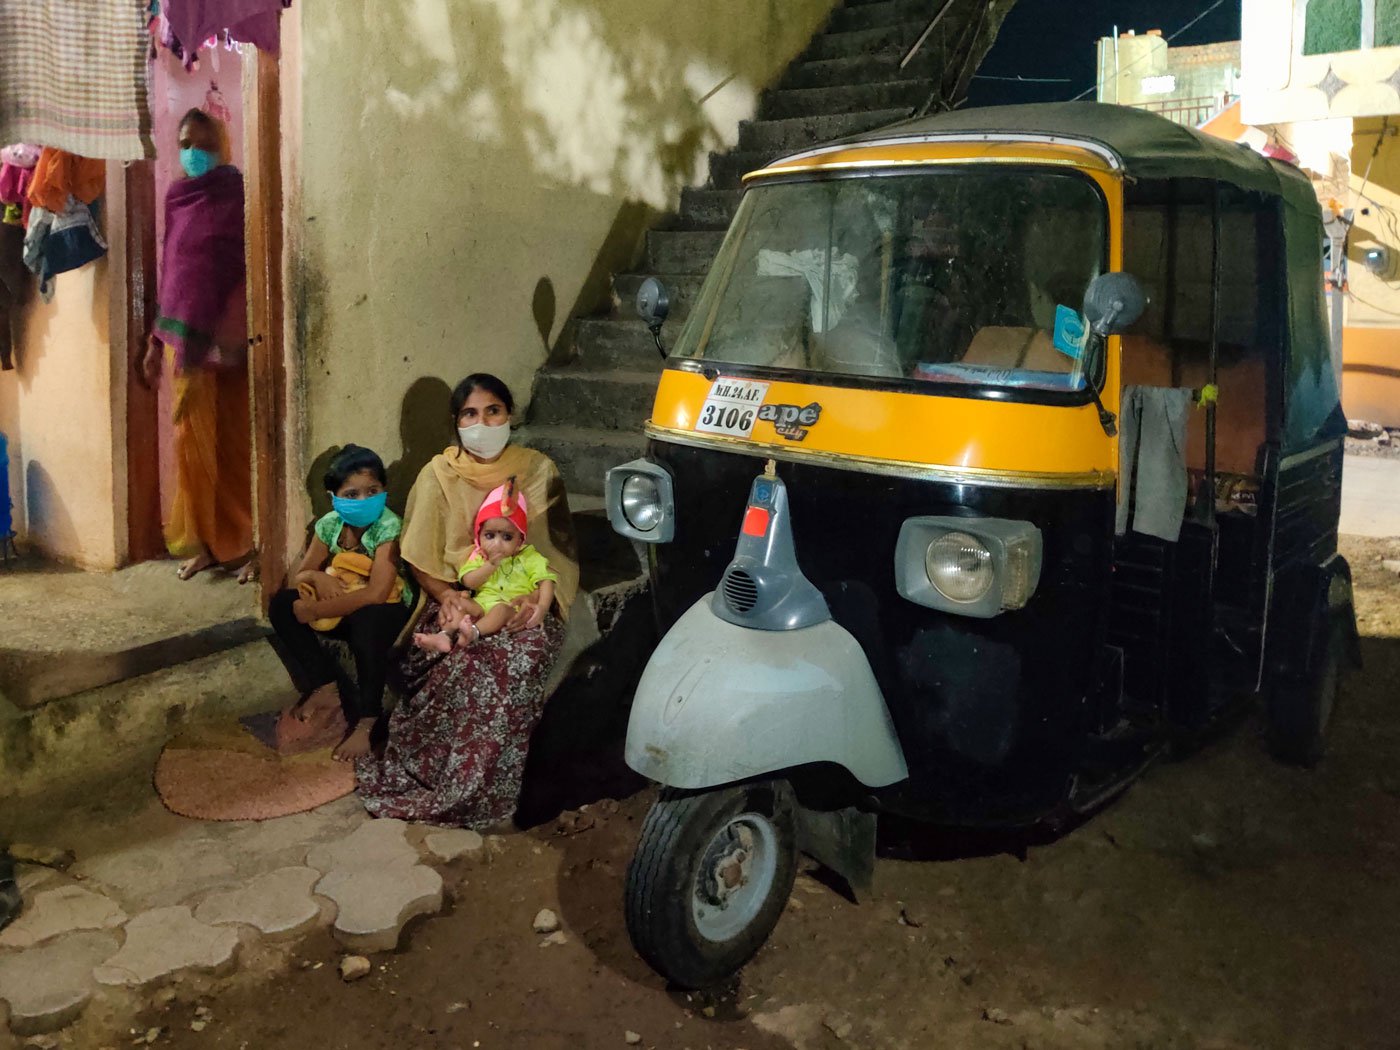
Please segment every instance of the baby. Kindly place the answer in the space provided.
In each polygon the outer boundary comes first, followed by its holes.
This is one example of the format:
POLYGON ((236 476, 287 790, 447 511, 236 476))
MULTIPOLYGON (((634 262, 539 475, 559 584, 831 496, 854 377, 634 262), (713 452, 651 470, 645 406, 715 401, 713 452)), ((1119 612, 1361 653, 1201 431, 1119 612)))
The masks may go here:
POLYGON ((458 574, 464 588, 475 593, 462 614, 441 619, 439 632, 414 634, 414 643, 423 650, 447 653, 455 643, 464 647, 500 631, 525 604, 552 603, 557 576, 537 549, 525 543, 528 522, 526 501, 512 479, 489 494, 476 514, 474 530, 475 544, 468 560, 458 574))

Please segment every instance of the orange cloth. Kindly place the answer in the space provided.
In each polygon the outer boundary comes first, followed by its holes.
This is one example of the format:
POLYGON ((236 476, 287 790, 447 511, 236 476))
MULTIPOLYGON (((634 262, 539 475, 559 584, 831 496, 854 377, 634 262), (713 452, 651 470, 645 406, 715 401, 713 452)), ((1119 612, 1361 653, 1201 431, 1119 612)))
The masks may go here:
POLYGON ((244 556, 252 549, 251 478, 251 428, 248 372, 246 366, 229 368, 204 368, 175 374, 173 420, 176 467, 176 492, 165 531, 168 549, 177 556, 194 556, 203 545, 218 563, 229 563, 244 556))
POLYGON ((91 204, 105 191, 105 161, 87 158, 45 146, 36 165, 28 196, 30 203, 60 214, 67 208, 67 200, 70 195, 85 204, 91 204))
MULTIPOLYGON (((343 583, 347 593, 363 589, 368 586, 374 559, 364 554, 348 551, 343 551, 333 557, 326 573, 343 583)), ((344 619, 335 615, 310 621, 309 626, 318 631, 331 631, 344 619)), ((397 576, 385 604, 400 603, 404 582, 397 576)), ((314 601, 317 597, 315 587, 308 583, 300 583, 297 588, 301 598, 314 601)))

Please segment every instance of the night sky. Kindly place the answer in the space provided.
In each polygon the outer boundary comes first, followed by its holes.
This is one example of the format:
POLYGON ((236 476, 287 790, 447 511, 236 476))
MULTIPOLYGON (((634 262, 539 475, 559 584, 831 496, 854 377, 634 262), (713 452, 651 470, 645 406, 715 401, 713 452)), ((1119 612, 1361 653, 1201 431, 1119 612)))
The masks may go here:
MULTIPOLYGON (((1017 0, 970 89, 968 105, 995 105, 1027 102, 1069 100, 1095 84, 1095 50, 1097 37, 1111 35, 1116 24, 1121 32, 1133 29, 1141 33, 1158 27, 1168 37, 1212 5, 1215 0, 1017 0), (1062 79, 1056 83, 1023 83, 985 78, 1017 76, 1062 79)), ((1240 39, 1240 0, 1227 0, 1171 43, 1182 46, 1240 39)))

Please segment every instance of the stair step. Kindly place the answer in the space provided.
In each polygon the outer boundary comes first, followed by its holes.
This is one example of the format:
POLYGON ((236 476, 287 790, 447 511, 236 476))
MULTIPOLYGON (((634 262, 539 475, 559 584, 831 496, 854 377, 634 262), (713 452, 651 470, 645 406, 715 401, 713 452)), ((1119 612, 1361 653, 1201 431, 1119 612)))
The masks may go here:
POLYGON ((649 416, 657 385, 657 371, 590 370, 566 366, 542 370, 536 378, 529 416, 532 425, 550 426, 561 425, 584 426, 601 430, 637 430, 649 416))
POLYGON ((901 121, 910 116, 908 107, 818 116, 807 116, 770 120, 746 121, 741 124, 738 148, 742 150, 797 150, 901 121))
POLYGON ((759 150, 733 151, 721 154, 712 153, 710 157, 709 184, 714 189, 731 189, 741 187, 743 175, 762 168, 772 161, 793 151, 778 149, 759 150))
MULTIPOLYGON (((594 371, 606 371, 614 369, 633 371, 660 370, 662 361, 650 333, 639 319, 632 319, 625 317, 596 317, 579 319, 575 335, 575 359, 570 363, 574 367, 594 371)), ((663 344, 669 347, 680 330, 669 322, 663 329, 663 344)))
MULTIPOLYGON (((651 356, 659 360, 649 333, 635 313, 636 294, 640 285, 648 276, 656 276, 666 288, 670 299, 668 318, 663 329, 663 340, 667 345, 673 341, 691 310, 703 283, 703 276, 691 274, 657 274, 630 273, 614 275, 613 289, 616 317, 641 331, 646 337, 647 347, 651 356)), ((583 346, 581 322, 580 336, 576 341, 581 350, 583 346)))
POLYGON ((765 93, 759 105, 759 118, 763 120, 778 120, 798 117, 848 113, 861 111, 904 108, 909 111, 922 104, 930 91, 930 86, 919 81, 894 80, 885 82, 855 85, 778 90, 765 93))
POLYGON ((803 55, 804 62, 864 55, 892 54, 897 61, 902 58, 917 40, 927 26, 927 19, 917 22, 904 22, 843 32, 825 32, 815 37, 803 55))
POLYGON ((912 80, 927 83, 935 73, 942 72, 938 49, 925 46, 905 68, 898 67, 903 53, 860 54, 816 60, 804 60, 791 65, 778 85, 780 89, 802 89, 861 85, 901 80, 912 80))
POLYGON ((594 496, 570 493, 570 505, 575 534, 577 540, 581 590, 588 592, 636 579, 644 574, 644 568, 635 545, 612 529, 605 510, 594 496))
POLYGON ((681 274, 703 274, 707 271, 723 239, 724 233, 720 231, 654 230, 647 235, 646 266, 653 271, 681 274))
MULTIPOLYGON (((854 4, 849 3, 834 12, 826 28, 828 33, 840 33, 910 22, 920 22, 919 34, 937 12, 938 4, 930 4, 929 0, 869 0, 869 2, 854 4)), ((917 39, 917 33, 910 41, 917 39)))
POLYGON ((679 217, 680 224, 691 229, 727 229, 740 200, 741 191, 729 189, 722 190, 688 187, 682 190, 679 217))
POLYGON ((607 469, 643 456, 646 440, 639 426, 631 431, 590 429, 576 426, 528 426, 521 431, 519 439, 522 444, 545 453, 559 466, 569 492, 600 497, 604 494, 604 480, 607 469))

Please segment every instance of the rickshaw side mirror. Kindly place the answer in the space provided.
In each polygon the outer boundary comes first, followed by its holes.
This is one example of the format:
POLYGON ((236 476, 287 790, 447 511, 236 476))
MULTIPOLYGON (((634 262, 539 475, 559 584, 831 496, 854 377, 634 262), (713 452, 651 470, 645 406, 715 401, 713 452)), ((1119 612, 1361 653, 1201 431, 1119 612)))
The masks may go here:
POLYGON ((669 293, 664 284, 654 277, 648 277, 640 285, 636 299, 636 309, 638 314, 645 323, 653 336, 658 351, 664 359, 667 353, 660 339, 660 330, 669 312, 670 298, 669 293))
POLYGON ((669 292, 661 281, 654 277, 648 277, 640 285, 636 299, 636 310, 641 319, 652 329, 659 328, 669 314, 669 292))
POLYGON ((1092 332, 1100 337, 1121 334, 1139 319, 1147 306, 1147 298, 1141 285, 1131 274, 1118 272, 1100 274, 1092 281, 1085 293, 1082 312, 1092 332))

